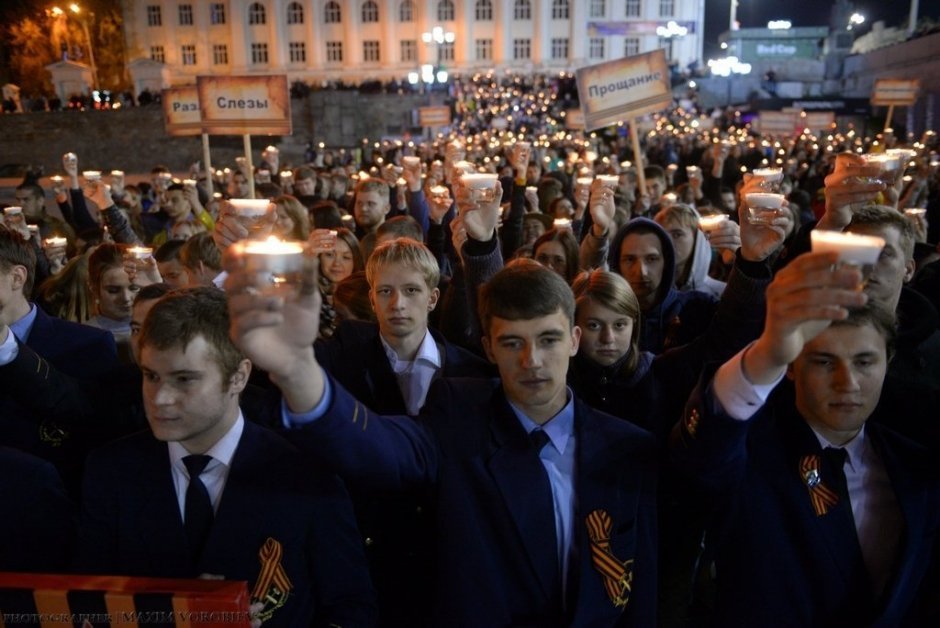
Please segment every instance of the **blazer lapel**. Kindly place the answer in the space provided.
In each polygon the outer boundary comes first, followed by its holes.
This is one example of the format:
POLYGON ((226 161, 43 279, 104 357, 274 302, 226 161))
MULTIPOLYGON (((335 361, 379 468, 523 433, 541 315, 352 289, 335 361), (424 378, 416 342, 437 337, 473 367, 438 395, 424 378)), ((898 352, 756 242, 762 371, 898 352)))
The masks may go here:
POLYGON ((140 535, 149 548, 150 561, 156 572, 178 574, 176 577, 192 577, 196 576, 188 551, 188 542, 183 525, 179 504, 174 486, 166 444, 155 441, 154 446, 147 454, 150 459, 147 464, 142 465, 141 477, 138 486, 148 487, 148 493, 144 498, 139 521, 140 535))
POLYGON ((559 580, 557 554, 554 533, 554 517, 547 522, 543 520, 542 511, 537 500, 531 498, 533 488, 547 481, 544 468, 537 454, 529 443, 528 436, 500 391, 496 392, 493 402, 491 428, 495 446, 495 450, 487 462, 488 469, 500 491, 505 505, 510 514, 535 574, 546 596, 551 599, 558 591, 559 580))
POLYGON ((795 410, 780 418, 778 425, 786 448, 787 464, 793 479, 782 478, 787 490, 793 492, 795 503, 801 504, 801 514, 826 542, 826 546, 839 572, 849 585, 849 590, 870 592, 871 588, 851 512, 851 506, 842 498, 824 514, 817 514, 814 508, 806 479, 801 474, 801 462, 805 456, 816 456, 822 480, 831 490, 836 491, 832 478, 824 474, 825 464, 822 450, 814 433, 795 410))

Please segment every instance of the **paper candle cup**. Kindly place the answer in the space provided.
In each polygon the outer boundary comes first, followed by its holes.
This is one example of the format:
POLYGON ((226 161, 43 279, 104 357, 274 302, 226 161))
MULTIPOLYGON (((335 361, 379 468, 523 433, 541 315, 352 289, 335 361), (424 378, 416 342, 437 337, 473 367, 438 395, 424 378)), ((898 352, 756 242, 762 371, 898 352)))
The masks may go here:
POLYGON ((839 262, 862 266, 875 265, 885 244, 885 240, 879 237, 815 229, 811 233, 812 252, 825 252, 834 251, 839 253, 839 262))
POLYGON ((87 181, 92 182, 98 182, 101 178, 101 171, 88 170, 87 171, 83 171, 82 175, 87 181))

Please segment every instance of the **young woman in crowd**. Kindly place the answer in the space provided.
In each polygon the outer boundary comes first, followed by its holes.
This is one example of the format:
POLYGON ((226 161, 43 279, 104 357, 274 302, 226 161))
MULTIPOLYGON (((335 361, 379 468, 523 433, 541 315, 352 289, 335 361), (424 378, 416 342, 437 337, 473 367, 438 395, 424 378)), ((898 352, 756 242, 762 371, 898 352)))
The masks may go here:
MULTIPOLYGON (((320 288, 323 299, 321 308, 320 337, 325 338, 330 337, 338 324, 337 314, 334 308, 333 296, 334 290, 337 284, 355 272, 363 270, 364 265, 359 246, 358 240, 352 232, 344 228, 336 229, 336 236, 332 248, 323 250, 319 253, 320 263, 320 288)), ((316 230, 310 238, 315 239, 318 235, 331 238, 327 230, 316 230)))

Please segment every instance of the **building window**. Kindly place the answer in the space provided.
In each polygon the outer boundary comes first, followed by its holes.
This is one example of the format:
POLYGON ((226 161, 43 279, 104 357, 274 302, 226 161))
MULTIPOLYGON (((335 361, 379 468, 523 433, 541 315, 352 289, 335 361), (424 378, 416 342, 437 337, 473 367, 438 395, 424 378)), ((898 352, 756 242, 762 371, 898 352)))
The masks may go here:
POLYGON ((196 50, 195 45, 184 45, 181 47, 182 65, 187 66, 192 66, 196 65, 196 50))
POLYGON ((210 7, 210 22, 214 25, 222 25, 226 23, 226 18, 225 5, 222 3, 212 3, 210 7))
POLYGON ((178 8, 178 13, 179 25, 184 26, 189 26, 193 25, 193 12, 191 4, 181 4, 178 8))
POLYGON ((523 39, 513 39, 513 58, 517 60, 530 59, 531 57, 531 40, 527 38, 523 39))
POLYGON ((590 13, 590 17, 595 18, 604 18, 606 14, 606 0, 591 0, 590 13))
POLYGON ((455 48, 453 42, 445 42, 438 45, 437 49, 438 53, 437 58, 439 63, 447 61, 454 61, 455 57, 455 48))
POLYGON ((552 7, 552 19, 569 19, 569 4, 568 0, 553 0, 552 7))
POLYGON ((334 1, 326 2, 324 9, 324 23, 341 23, 342 20, 341 15, 341 9, 340 4, 334 1))
POLYGON ((493 10, 491 0, 477 0, 475 7, 475 17, 476 21, 492 21, 493 17, 493 10))
POLYGON ((380 49, 378 40, 369 40, 363 42, 363 62, 380 62, 380 49))
POLYGON ((303 24, 304 20, 304 10, 302 4, 295 2, 291 2, 287 8, 287 24, 303 24))
POLYGON ((362 5, 362 23, 374 23, 379 21, 378 6, 374 1, 369 0, 362 5))
POLYGON ((659 5, 659 13, 660 17, 673 17, 675 12, 675 4, 674 0, 660 0, 659 5))
POLYGON ((289 55, 290 63, 306 63, 306 57, 305 42, 289 42, 289 55))
POLYGON ((161 7, 158 5, 147 5, 147 22, 149 27, 157 27, 162 26, 162 20, 161 7))
POLYGON ((402 62, 413 62, 417 60, 417 44, 416 40, 402 40, 400 43, 400 53, 402 62))
POLYGON ((514 20, 531 20, 531 5, 530 0, 515 0, 514 9, 514 20))
POLYGON ((658 40, 658 47, 664 50, 667 61, 671 61, 673 57, 673 44, 672 46, 673 38, 664 38, 660 37, 658 40))
POLYGON ((150 56, 151 60, 156 61, 161 63, 165 63, 165 51, 163 46, 150 46, 150 56))
POLYGON ((475 43, 476 53, 476 60, 492 60, 493 39, 477 39, 475 43))
POLYGON ((259 3, 252 3, 249 8, 249 25, 262 25, 266 24, 266 14, 264 6, 259 3))
POLYGON ((399 10, 399 21, 404 23, 413 22, 414 20, 414 3, 410 0, 404 0, 401 4, 399 10))
POLYGON ((326 44, 326 61, 332 63, 339 63, 343 61, 343 43, 340 41, 328 41, 326 44))
POLYGON ((228 65, 228 52, 226 44, 215 44, 213 47, 213 65, 228 65))
POLYGON ((437 19, 440 21, 453 21, 455 12, 454 5, 452 0, 440 0, 437 9, 437 19))
POLYGON ((640 17, 641 13, 641 0, 626 0, 626 17, 640 17))
POLYGON ((267 43, 251 43, 251 63, 255 65, 264 64, 268 64, 268 47, 267 43))
POLYGON ((633 37, 629 37, 625 39, 624 56, 626 57, 638 55, 640 51, 640 42, 639 38, 633 37))
POLYGON ((569 38, 552 38, 551 43, 551 58, 556 60, 567 59, 569 55, 569 38))
POLYGON ((590 38, 590 44, 589 55, 591 59, 603 59, 605 56, 605 40, 602 38, 590 38))

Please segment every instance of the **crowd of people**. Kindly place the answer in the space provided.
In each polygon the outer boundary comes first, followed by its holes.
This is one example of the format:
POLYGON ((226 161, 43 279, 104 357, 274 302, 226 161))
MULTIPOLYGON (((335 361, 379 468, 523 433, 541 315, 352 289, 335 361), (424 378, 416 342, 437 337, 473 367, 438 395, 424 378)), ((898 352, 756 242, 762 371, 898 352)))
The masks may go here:
POLYGON ((146 182, 127 184, 123 173, 80 172, 78 155, 63 156, 63 176, 22 182, 0 228, 0 465, 7 470, 2 489, 19 510, 3 524, 0 570, 247 580, 254 626, 458 626, 932 625, 940 615, 940 475, 931 460, 940 442, 934 412, 940 392, 940 167, 937 135, 864 137, 852 129, 760 136, 733 114, 704 118, 679 109, 656 117, 635 155, 626 128, 592 135, 565 129, 558 113, 567 109, 556 85, 516 87, 479 76, 462 86, 453 131, 422 142, 366 142, 355 150, 320 148, 302 165, 283 164, 277 147, 267 147, 255 169, 246 158, 217 171, 192 170, 183 181, 157 165, 146 182), (813 232, 878 237, 881 250, 872 264, 843 264, 838 253, 813 250, 813 232), (249 243, 303 243, 302 264, 289 271, 252 264, 249 243), (753 214, 754 195, 782 195, 770 217, 753 214), (243 211, 250 198, 268 200, 254 216, 243 211), (51 194, 61 217, 46 207, 51 194))

